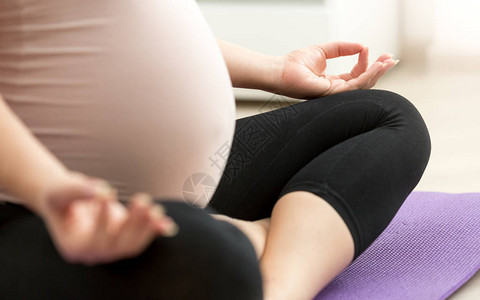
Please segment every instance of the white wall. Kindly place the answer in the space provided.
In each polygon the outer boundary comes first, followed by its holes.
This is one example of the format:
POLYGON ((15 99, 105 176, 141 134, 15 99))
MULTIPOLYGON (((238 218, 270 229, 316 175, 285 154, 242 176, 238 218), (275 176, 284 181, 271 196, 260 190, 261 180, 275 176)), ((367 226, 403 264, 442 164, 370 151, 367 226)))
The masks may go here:
POLYGON ((435 6, 436 14, 434 20, 434 43, 438 46, 456 50, 460 53, 480 55, 480 1, 476 0, 457 0, 453 1, 441 0, 435 0, 435 6))
POLYGON ((361 42, 370 47, 372 58, 378 56, 383 53, 391 53, 399 55, 400 19, 398 0, 364 0, 360 1, 344 0, 327 0, 326 2, 331 8, 333 14, 332 23, 332 38, 336 39, 361 42))
POLYGON ((416 0, 402 0, 400 6, 400 14, 402 19, 401 24, 401 34, 402 32, 401 40, 404 46, 409 48, 418 47, 419 44, 424 47, 432 42, 435 29, 434 27, 435 15, 435 10, 434 5, 436 0, 424 0, 420 1, 416 0))
POLYGON ((469 70, 480 70, 480 0, 458 0, 454 1, 444 0, 402 0, 402 43, 406 50, 411 52, 408 56, 419 59, 424 59, 428 68, 432 70, 458 70, 462 71, 469 70), (426 55, 418 54, 423 51, 426 55))
POLYGON ((259 1, 255 2, 231 1, 217 2, 201 1, 199 5, 210 26, 217 37, 266 54, 275 55, 282 55, 300 47, 305 47, 312 44, 325 42, 330 36, 330 24, 331 14, 323 4, 307 3, 300 5, 294 2, 287 3, 283 2, 277 3, 259 1))

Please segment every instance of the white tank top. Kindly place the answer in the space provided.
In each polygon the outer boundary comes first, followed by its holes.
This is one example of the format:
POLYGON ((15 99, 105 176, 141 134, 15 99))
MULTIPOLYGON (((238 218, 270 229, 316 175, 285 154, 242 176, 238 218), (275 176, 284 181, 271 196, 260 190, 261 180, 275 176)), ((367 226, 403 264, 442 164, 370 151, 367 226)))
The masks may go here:
MULTIPOLYGON (((225 146, 232 143, 235 121, 235 107, 231 84, 226 67, 215 39, 194 0, 1 0, 0 5, 0 92, 9 105, 41 142, 70 169, 107 180, 118 189, 122 200, 137 191, 149 192, 156 197, 172 197, 184 199, 184 182, 195 173, 204 174, 218 183, 223 167, 218 161, 218 151, 225 157, 225 146)), ((13 199, 0 192, 0 199, 13 199)))

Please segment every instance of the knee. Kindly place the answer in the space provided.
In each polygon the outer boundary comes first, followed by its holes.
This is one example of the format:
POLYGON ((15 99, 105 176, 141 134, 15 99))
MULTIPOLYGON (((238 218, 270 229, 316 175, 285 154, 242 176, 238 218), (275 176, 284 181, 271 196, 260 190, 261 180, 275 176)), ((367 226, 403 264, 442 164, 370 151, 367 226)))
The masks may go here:
POLYGON ((418 119, 423 120, 419 112, 412 102, 403 96, 397 93, 391 91, 385 90, 379 90, 374 89, 370 90, 362 90, 366 94, 366 98, 370 99, 373 102, 382 107, 385 111, 390 113, 391 117, 394 115, 401 115, 410 118, 418 119))
POLYGON ((184 203, 176 203, 166 204, 167 210, 179 225, 180 230, 178 235, 173 238, 157 239, 153 249, 156 257, 163 257, 163 264, 159 268, 169 276, 165 283, 167 285, 163 291, 170 290, 172 298, 221 299, 262 299, 262 283, 259 266, 254 249, 247 237, 239 230, 231 224, 213 219, 203 210, 192 207, 184 203))
POLYGON ((208 285, 212 292, 207 299, 244 299, 259 300, 263 298, 262 283, 259 266, 257 258, 249 241, 244 235, 235 228, 228 228, 234 225, 225 223, 226 230, 222 232, 227 235, 218 234, 211 242, 205 241, 200 246, 201 251, 208 256, 212 258, 209 264, 210 270, 210 276, 208 285))
POLYGON ((421 114, 415 106, 414 104, 404 97, 394 92, 383 90, 368 90, 368 92, 377 104, 381 105, 386 113, 385 116, 384 125, 399 132, 399 136, 407 143, 413 146, 411 148, 417 157, 421 159, 422 164, 426 165, 429 159, 431 151, 431 140, 427 126, 421 114))

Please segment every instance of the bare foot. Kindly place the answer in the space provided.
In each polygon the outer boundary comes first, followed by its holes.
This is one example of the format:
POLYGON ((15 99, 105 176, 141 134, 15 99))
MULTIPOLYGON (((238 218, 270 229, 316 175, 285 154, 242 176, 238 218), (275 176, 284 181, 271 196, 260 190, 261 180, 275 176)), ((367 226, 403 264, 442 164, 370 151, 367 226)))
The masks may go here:
POLYGON ((270 224, 270 218, 263 219, 251 222, 232 218, 224 215, 216 214, 212 214, 212 218, 213 217, 219 220, 226 221, 230 223, 240 229, 250 240, 254 247, 258 259, 260 260, 263 254, 267 237, 268 231, 270 224))

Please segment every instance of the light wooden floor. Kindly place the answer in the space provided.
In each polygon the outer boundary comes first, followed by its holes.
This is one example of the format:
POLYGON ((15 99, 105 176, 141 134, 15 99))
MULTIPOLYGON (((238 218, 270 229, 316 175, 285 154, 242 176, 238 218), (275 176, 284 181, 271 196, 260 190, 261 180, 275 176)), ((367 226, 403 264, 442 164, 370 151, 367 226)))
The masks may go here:
MULTIPOLYGON (((420 182, 415 190, 457 193, 476 192, 480 193, 480 94, 477 85, 480 81, 480 71, 422 70, 407 66, 403 66, 401 61, 397 66, 388 73, 375 88, 386 89, 399 93, 414 103, 424 118, 429 129, 432 141, 432 152, 429 164, 420 182)), ((475 276, 448 299, 457 300, 467 300, 480 299, 480 271, 475 276)), ((237 118, 259 113, 260 108, 265 102, 251 102, 243 103, 237 100, 237 118)))

